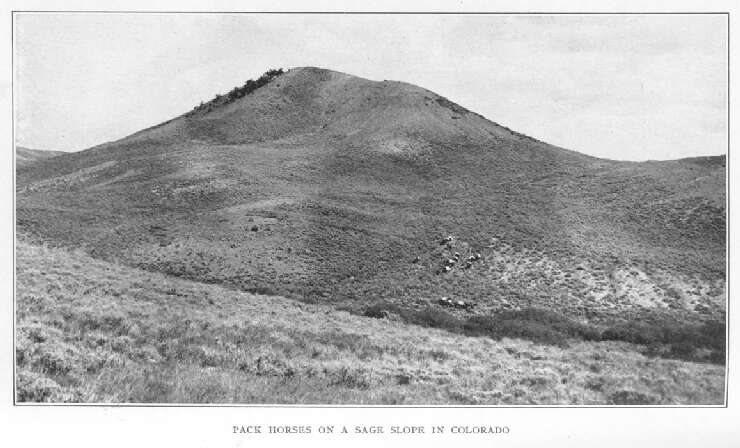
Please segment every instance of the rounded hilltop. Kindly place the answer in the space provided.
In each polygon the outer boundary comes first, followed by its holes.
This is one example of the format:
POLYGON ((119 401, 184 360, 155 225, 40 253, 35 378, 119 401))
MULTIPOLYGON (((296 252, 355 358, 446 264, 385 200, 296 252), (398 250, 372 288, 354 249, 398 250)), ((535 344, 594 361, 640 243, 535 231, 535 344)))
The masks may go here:
POLYGON ((463 145, 486 146, 493 149, 523 140, 539 146, 541 151, 551 151, 555 148, 514 132, 462 107, 435 93, 414 85, 397 81, 374 81, 320 67, 296 67, 285 71, 278 69, 269 70, 255 81, 250 81, 197 106, 186 114, 123 139, 121 143, 144 140, 168 142, 198 141, 213 144, 239 144, 273 140, 303 135, 342 141, 348 146, 381 152, 415 154, 436 148, 450 148, 463 145))

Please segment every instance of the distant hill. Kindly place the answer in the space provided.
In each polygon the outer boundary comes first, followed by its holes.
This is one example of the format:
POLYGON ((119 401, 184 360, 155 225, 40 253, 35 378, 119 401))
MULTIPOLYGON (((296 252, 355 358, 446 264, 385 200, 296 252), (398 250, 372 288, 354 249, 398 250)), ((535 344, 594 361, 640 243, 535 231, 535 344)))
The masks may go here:
POLYGON ((435 303, 444 296, 476 305, 448 311, 460 315, 542 306, 590 322, 660 319, 700 320, 725 318, 725 156, 658 162, 620 162, 595 158, 544 143, 501 126, 428 90, 398 81, 377 82, 309 66, 274 75, 258 88, 220 97, 178 117, 115 142, 21 166, 17 175, 17 229, 35 240, 82 248, 95 257, 168 274, 260 293, 278 294, 310 302, 326 302, 361 313, 369 304, 410 309, 435 303))
POLYGON ((26 166, 39 160, 45 159, 57 156, 65 152, 59 151, 51 151, 35 149, 32 149, 20 146, 16 146, 16 167, 18 168, 26 166))

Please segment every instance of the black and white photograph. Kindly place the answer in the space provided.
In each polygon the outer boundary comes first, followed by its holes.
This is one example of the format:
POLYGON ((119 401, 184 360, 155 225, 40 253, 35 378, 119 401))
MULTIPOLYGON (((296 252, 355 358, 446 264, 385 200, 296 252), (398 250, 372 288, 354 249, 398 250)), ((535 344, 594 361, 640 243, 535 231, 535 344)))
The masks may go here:
POLYGON ((725 406, 727 384, 728 14, 401 14, 249 14, 17 12, 13 14, 14 80, 14 399, 16 404, 191 404, 503 406, 725 406))

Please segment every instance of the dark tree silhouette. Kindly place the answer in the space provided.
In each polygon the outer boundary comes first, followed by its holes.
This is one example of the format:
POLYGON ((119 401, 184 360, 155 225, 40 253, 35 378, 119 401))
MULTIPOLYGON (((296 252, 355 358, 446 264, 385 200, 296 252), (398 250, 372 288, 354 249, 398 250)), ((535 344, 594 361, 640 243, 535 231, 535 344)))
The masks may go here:
POLYGON ((196 106, 191 113, 198 111, 207 113, 219 106, 227 104, 252 93, 270 82, 277 77, 284 73, 282 68, 268 70, 256 80, 249 79, 240 87, 236 87, 230 91, 225 95, 217 94, 214 99, 205 103, 201 102, 200 105, 196 106))

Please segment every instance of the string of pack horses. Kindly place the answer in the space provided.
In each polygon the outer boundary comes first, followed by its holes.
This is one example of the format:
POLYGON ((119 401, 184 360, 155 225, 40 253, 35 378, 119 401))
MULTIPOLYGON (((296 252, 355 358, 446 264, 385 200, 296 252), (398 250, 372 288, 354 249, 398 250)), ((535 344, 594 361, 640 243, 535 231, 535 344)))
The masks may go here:
MULTIPOLYGON (((456 308, 467 310, 471 310, 475 307, 474 303, 462 301, 463 300, 452 300, 451 298, 444 296, 437 301, 438 304, 445 307, 456 308)), ((439 271, 437 271, 438 274, 449 273, 460 263, 462 257, 460 253, 456 251, 451 258, 445 259, 443 265, 439 271)), ((480 261, 483 258, 479 252, 469 254, 465 259, 464 269, 468 269, 472 267, 473 263, 480 261)), ((454 241, 454 236, 448 235, 440 241, 440 245, 446 245, 448 250, 452 250, 454 241)), ((411 263, 418 263, 421 261, 421 257, 417 256, 411 263)))

